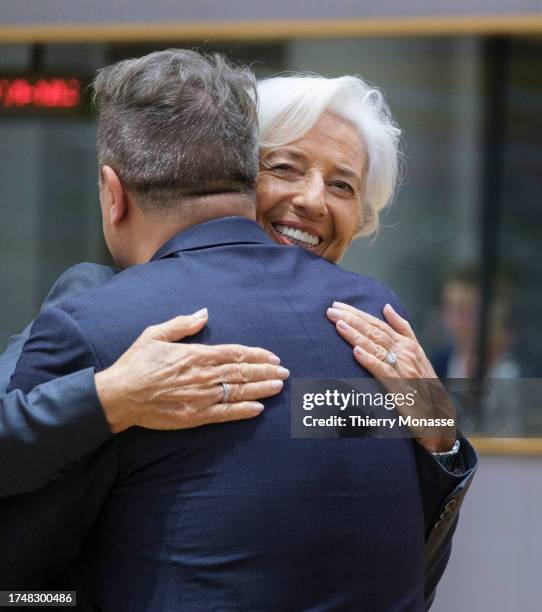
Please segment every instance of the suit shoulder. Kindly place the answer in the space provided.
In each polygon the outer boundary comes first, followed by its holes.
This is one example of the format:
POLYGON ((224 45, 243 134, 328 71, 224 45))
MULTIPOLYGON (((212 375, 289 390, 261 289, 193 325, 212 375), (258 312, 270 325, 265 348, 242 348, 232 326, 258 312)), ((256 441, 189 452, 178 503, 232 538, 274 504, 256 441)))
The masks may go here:
POLYGON ((118 271, 114 268, 94 263, 84 262, 70 267, 58 278, 46 298, 42 308, 47 308, 61 304, 63 302, 74 298, 82 293, 103 285, 113 278, 118 271))
POLYGON ((125 270, 121 270, 96 264, 83 263, 74 266, 64 273, 69 274, 66 279, 68 283, 70 278, 81 286, 85 285, 85 289, 71 295, 66 295, 64 300, 58 300, 54 305, 75 317, 84 312, 89 313, 94 308, 99 308, 106 316, 108 307, 118 307, 119 302, 116 297, 120 300, 134 283, 142 278, 153 267, 152 262, 133 266, 125 270))
POLYGON ((327 265, 329 273, 336 275, 337 279, 343 284, 347 283, 352 286, 358 287, 364 291, 372 294, 375 296, 381 296, 389 301, 391 300, 392 306, 396 303, 401 303, 396 293, 382 282, 370 276, 347 270, 320 257, 322 267, 327 265))
POLYGON ((382 282, 370 276, 347 270, 320 257, 312 256, 314 263, 320 274, 324 275, 327 279, 341 288, 348 287, 353 294, 360 296, 370 296, 373 301, 383 306, 388 303, 404 318, 409 319, 406 309, 401 300, 394 291, 382 282))
POLYGON ((112 267, 90 262, 81 262, 70 267, 64 271, 57 281, 57 283, 61 283, 72 282, 76 280, 91 285, 106 282, 119 273, 118 269, 112 267))

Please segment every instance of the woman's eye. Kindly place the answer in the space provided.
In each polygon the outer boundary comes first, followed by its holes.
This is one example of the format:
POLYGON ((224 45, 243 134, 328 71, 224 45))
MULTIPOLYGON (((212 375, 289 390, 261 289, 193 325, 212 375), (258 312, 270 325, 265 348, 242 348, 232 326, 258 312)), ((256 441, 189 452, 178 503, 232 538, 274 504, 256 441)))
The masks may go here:
POLYGON ((353 193, 354 191, 351 185, 343 181, 335 181, 331 183, 332 186, 338 188, 339 190, 348 192, 353 193))
POLYGON ((272 166, 271 170, 278 172, 283 172, 281 173, 288 172, 293 172, 294 168, 289 164, 285 163, 279 163, 281 164, 276 164, 272 166))

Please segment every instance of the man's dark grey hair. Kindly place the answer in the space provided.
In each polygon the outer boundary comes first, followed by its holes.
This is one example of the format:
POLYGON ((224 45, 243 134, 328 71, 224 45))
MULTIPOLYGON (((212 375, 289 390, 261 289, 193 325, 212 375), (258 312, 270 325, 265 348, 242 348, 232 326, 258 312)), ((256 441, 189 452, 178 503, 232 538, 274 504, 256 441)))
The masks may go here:
POLYGON ((255 77, 250 70, 233 66, 220 54, 206 55, 190 50, 171 49, 152 53, 141 58, 122 61, 100 70, 94 81, 94 101, 99 113, 97 140, 98 168, 108 164, 114 169, 124 186, 131 190, 142 208, 166 208, 183 198, 230 191, 249 192, 253 190, 258 170, 258 144, 255 77))

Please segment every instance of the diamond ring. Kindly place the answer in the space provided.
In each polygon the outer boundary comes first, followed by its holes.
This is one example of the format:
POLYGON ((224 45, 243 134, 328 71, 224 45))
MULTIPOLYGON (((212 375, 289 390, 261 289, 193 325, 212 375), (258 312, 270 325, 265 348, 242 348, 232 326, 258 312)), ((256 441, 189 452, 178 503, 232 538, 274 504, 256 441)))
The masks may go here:
POLYGON ((393 367, 397 362, 397 356, 394 352, 390 351, 387 351, 386 354, 384 361, 393 367))

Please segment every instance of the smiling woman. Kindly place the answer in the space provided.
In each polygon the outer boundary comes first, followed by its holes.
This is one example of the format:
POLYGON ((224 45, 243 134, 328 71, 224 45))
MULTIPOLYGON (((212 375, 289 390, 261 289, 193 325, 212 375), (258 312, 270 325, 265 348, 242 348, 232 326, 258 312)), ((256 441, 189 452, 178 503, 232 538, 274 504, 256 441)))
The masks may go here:
POLYGON ((332 261, 338 261, 351 242, 359 228, 362 206, 362 190, 366 165, 366 156, 356 125, 327 110, 304 136, 287 145, 262 149, 260 160, 260 172, 257 185, 258 221, 269 235, 279 243, 302 246, 332 261))
POLYGON ((400 133, 380 92, 355 75, 331 79, 312 75, 295 75, 267 79, 259 83, 260 173, 257 185, 258 221, 275 241, 284 244, 302 246, 334 262, 339 261, 355 237, 373 233, 378 228, 378 215, 391 199, 395 190, 398 173, 398 145, 400 133))
MULTIPOLYGON (((281 245, 302 247, 334 263, 339 262, 355 237, 374 233, 378 228, 379 214, 390 201, 395 191, 398 174, 398 149, 400 132, 381 93, 356 76, 332 78, 303 74, 266 79, 259 83, 260 170, 257 182, 257 221, 274 241, 281 245)), ((428 382, 422 393, 425 405, 432 406, 436 387, 440 388, 436 374, 408 322, 387 303, 377 317, 335 301, 326 314, 339 333, 353 348, 354 358, 390 391, 407 378, 428 382)), ((424 438, 412 431, 419 443, 430 452, 447 452, 454 448, 455 430, 438 437, 424 438)), ((449 400, 444 398, 441 409, 446 415, 454 412, 449 400)))

